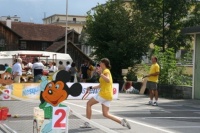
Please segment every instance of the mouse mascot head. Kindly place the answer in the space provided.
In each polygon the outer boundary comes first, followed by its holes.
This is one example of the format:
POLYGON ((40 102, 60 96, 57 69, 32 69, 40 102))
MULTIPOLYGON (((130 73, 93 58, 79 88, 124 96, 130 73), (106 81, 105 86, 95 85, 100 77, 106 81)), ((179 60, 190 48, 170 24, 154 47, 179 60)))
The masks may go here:
POLYGON ((13 83, 13 79, 11 74, 9 72, 5 72, 1 74, 0 75, 0 89, 1 89, 0 93, 1 95, 1 91, 4 89, 6 88, 2 86, 11 85, 13 83))
POLYGON ((80 83, 75 83, 70 87, 68 87, 66 83, 70 80, 70 72, 64 71, 66 70, 62 70, 58 72, 57 71, 55 78, 56 79, 52 81, 48 83, 47 83, 43 91, 41 91, 40 98, 41 103, 46 102, 52 105, 52 106, 56 106, 63 101, 67 99, 69 95, 73 96, 75 97, 80 95, 82 91, 82 87, 80 83))
POLYGON ((82 91, 82 85, 79 83, 75 83, 70 87, 66 84, 70 79, 71 75, 69 74, 71 73, 64 70, 60 70, 62 71, 59 71, 53 75, 53 80, 49 82, 48 83, 47 78, 43 77, 41 79, 42 81, 40 85, 41 92, 40 95, 40 99, 41 103, 39 106, 40 108, 44 110, 44 116, 45 120, 42 125, 41 128, 41 132, 43 132, 47 133, 52 132, 52 127, 51 129, 52 123, 52 115, 53 107, 66 107, 65 105, 59 104, 63 101, 67 99, 69 95, 73 96, 75 97, 80 95, 82 91))

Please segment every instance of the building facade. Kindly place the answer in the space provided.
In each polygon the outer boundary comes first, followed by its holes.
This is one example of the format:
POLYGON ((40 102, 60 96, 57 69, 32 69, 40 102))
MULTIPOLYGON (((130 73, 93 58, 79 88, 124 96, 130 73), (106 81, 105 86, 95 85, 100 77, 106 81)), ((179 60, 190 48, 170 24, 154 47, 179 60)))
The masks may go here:
MULTIPOLYGON (((70 15, 68 15, 67 20, 68 20, 67 22, 67 26, 69 30, 74 29, 76 32, 81 33, 82 30, 84 25, 85 25, 86 20, 86 16, 70 15)), ((58 25, 64 27, 66 27, 66 15, 60 14, 54 14, 54 15, 47 17, 43 19, 43 24, 49 24, 58 25)))
POLYGON ((8 17, 10 18, 12 22, 20 22, 21 20, 20 21, 21 18, 16 15, 12 16, 2 16, 0 17, 0 21, 6 21, 8 17))
POLYGON ((19 34, 12 30, 7 26, 5 25, 1 22, 0 23, 0 51, 7 50, 13 50, 18 49, 20 40, 22 38, 19 34))

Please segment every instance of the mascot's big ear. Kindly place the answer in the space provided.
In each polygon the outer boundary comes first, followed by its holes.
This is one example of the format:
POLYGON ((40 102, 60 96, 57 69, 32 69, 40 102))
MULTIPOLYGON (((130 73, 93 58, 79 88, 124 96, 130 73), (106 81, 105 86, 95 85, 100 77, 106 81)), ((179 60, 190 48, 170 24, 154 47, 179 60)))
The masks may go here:
POLYGON ((62 82, 66 83, 70 81, 70 76, 71 78, 70 72, 64 70, 59 70, 61 71, 57 72, 55 81, 56 80, 57 81, 64 81, 62 82))
POLYGON ((74 96, 75 97, 80 95, 82 91, 82 85, 79 83, 74 83, 69 89, 69 91, 68 91, 70 95, 74 96))
MULTIPOLYGON (((71 77, 70 72, 68 72, 64 70, 59 70, 61 71, 57 72, 55 81, 56 80, 57 81, 63 81, 66 85, 67 81, 68 83, 71 77)), ((70 95, 75 96, 79 96, 81 94, 82 90, 82 85, 79 83, 74 83, 70 88, 66 87, 69 88, 67 90, 70 95)))

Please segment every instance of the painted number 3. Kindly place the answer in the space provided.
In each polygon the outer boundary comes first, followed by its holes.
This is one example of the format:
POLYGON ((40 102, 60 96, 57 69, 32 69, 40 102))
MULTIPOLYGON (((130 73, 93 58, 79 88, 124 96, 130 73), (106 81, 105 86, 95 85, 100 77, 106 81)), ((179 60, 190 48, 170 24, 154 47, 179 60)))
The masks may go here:
MULTIPOLYGON (((11 92, 7 89, 3 91, 6 93, 9 94, 11 92)), ((4 98, 6 100, 10 98, 8 95, 5 95, 4 98)))
POLYGON ((58 109, 55 111, 55 115, 57 115, 61 114, 61 115, 55 123, 54 127, 57 128, 62 128, 66 127, 66 123, 62 123, 62 122, 66 116, 66 111, 62 109, 58 109))

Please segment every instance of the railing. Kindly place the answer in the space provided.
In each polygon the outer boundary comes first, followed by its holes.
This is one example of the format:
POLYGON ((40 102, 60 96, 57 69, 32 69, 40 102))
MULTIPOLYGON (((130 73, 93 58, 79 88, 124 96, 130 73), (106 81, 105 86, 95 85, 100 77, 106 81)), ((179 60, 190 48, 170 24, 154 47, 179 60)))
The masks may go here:
MULTIPOLYGON (((87 22, 83 21, 68 21, 68 24, 85 24, 87 22)), ((52 22, 53 24, 58 23, 66 23, 66 20, 60 20, 58 21, 54 21, 52 22)))

